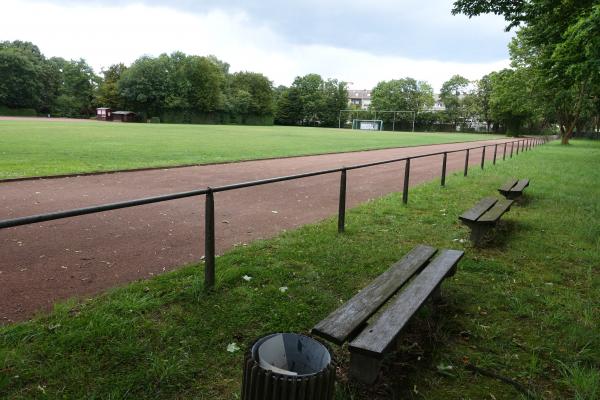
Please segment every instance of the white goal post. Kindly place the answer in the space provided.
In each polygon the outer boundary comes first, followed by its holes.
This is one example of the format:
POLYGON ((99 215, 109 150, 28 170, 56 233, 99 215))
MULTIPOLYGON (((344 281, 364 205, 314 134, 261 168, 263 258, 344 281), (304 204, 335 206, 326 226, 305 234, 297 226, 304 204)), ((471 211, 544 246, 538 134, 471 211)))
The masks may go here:
POLYGON ((338 128, 342 128, 342 113, 348 113, 347 117, 344 121, 344 125, 352 119, 352 129, 357 129, 354 121, 381 121, 380 127, 379 131, 383 129, 383 122, 381 119, 377 119, 378 116, 382 117, 387 114, 387 115, 392 114, 393 117, 391 122, 392 126, 392 131, 395 131, 396 119, 397 115, 404 115, 408 114, 410 119, 412 120, 412 132, 414 132, 416 115, 417 115, 417 111, 407 110, 383 110, 385 111, 369 110, 344 109, 339 111, 338 122, 338 128), (360 113, 367 113, 367 119, 360 119, 360 113))

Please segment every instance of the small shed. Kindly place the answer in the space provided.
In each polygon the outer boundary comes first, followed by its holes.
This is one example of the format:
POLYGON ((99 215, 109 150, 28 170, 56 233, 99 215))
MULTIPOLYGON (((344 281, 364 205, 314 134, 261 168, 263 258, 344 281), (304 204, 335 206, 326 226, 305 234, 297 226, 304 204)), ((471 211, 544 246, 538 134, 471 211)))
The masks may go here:
POLYGON ((112 120, 112 109, 110 108, 105 107, 101 107, 96 109, 96 116, 97 120, 101 120, 108 121, 112 120))
POLYGON ((136 114, 134 112, 128 111, 115 111, 113 112, 112 113, 112 120, 116 122, 133 122, 135 119, 136 114))

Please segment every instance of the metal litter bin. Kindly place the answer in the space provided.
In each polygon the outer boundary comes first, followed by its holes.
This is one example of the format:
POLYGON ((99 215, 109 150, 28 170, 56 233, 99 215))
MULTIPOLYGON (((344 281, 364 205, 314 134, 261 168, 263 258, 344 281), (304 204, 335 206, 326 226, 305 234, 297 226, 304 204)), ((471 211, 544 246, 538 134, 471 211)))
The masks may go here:
POLYGON ((275 333, 259 339, 249 348, 245 360, 242 387, 242 400, 284 400, 288 399, 305 400, 329 400, 334 398, 335 368, 329 349, 316 340, 306 336, 292 333, 275 333))

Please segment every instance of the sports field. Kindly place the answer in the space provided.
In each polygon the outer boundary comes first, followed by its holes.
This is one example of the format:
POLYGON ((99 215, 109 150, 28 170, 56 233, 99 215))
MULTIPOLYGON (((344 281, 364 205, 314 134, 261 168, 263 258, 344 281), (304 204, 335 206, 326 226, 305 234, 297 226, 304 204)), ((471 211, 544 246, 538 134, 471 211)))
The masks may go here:
POLYGON ((408 146, 481 140, 497 138, 493 135, 453 133, 418 133, 364 132, 334 129, 272 126, 196 125, 142 124, 121 124, 98 122, 0 121, 0 179, 120 170, 129 169, 226 162, 244 160, 408 146))
POLYGON ((600 398, 600 348, 598 300, 600 296, 600 228, 596 222, 600 217, 600 143, 573 141, 571 146, 548 145, 483 170, 474 167, 466 178, 460 173, 449 175, 446 187, 441 189, 437 180, 411 190, 410 202, 404 207, 398 193, 359 206, 348 213, 345 234, 338 234, 335 219, 287 232, 278 237, 241 246, 219 257, 215 292, 205 293, 202 281, 203 263, 126 286, 86 301, 59 304, 50 315, 0 328, 0 398, 21 399, 54 398, 84 398, 239 399, 244 350, 259 336, 278 331, 305 332, 419 243, 467 251, 455 276, 442 284, 443 304, 425 306, 400 336, 396 352, 384 361, 384 372, 373 388, 349 383, 346 377, 349 356, 346 348, 332 346, 339 364, 336 399, 584 399, 600 398), (468 230, 458 222, 457 216, 484 196, 491 196, 508 176, 529 177, 532 182, 525 195, 502 220, 485 247, 476 249, 467 242, 468 230))

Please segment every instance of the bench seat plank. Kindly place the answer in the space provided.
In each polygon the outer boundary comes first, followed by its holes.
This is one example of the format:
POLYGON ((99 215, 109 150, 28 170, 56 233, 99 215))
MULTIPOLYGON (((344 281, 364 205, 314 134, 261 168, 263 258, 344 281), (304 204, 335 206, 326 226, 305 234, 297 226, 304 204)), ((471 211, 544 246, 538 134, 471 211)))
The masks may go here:
POLYGON ((503 199, 497 201, 495 205, 484 214, 476 221, 479 223, 486 223, 495 224, 500 218, 504 213, 508 211, 514 202, 514 200, 503 199))
POLYGON ((370 357, 381 358, 386 350, 393 342, 408 321, 435 289, 464 255, 464 251, 452 250, 443 250, 428 266, 411 281, 406 290, 400 293, 383 313, 368 327, 349 344, 350 352, 363 354, 370 357))
POLYGON ((470 209, 458 217, 462 220, 469 221, 476 221, 497 202, 497 199, 492 197, 486 197, 481 200, 474 206, 470 209))
POLYGON ((518 181, 513 188, 511 188, 510 192, 521 193, 529 184, 529 180, 527 179, 522 179, 518 181))
POLYGON ((435 248, 420 244, 399 261, 394 264, 385 272, 379 276, 369 285, 315 326, 311 332, 339 345, 343 344, 351 334, 373 315, 379 308, 383 304, 397 292, 399 288, 415 274, 436 252, 435 248))
POLYGON ((518 183, 518 180, 513 178, 514 179, 511 179, 505 183, 498 189, 501 193, 508 192, 518 183))

